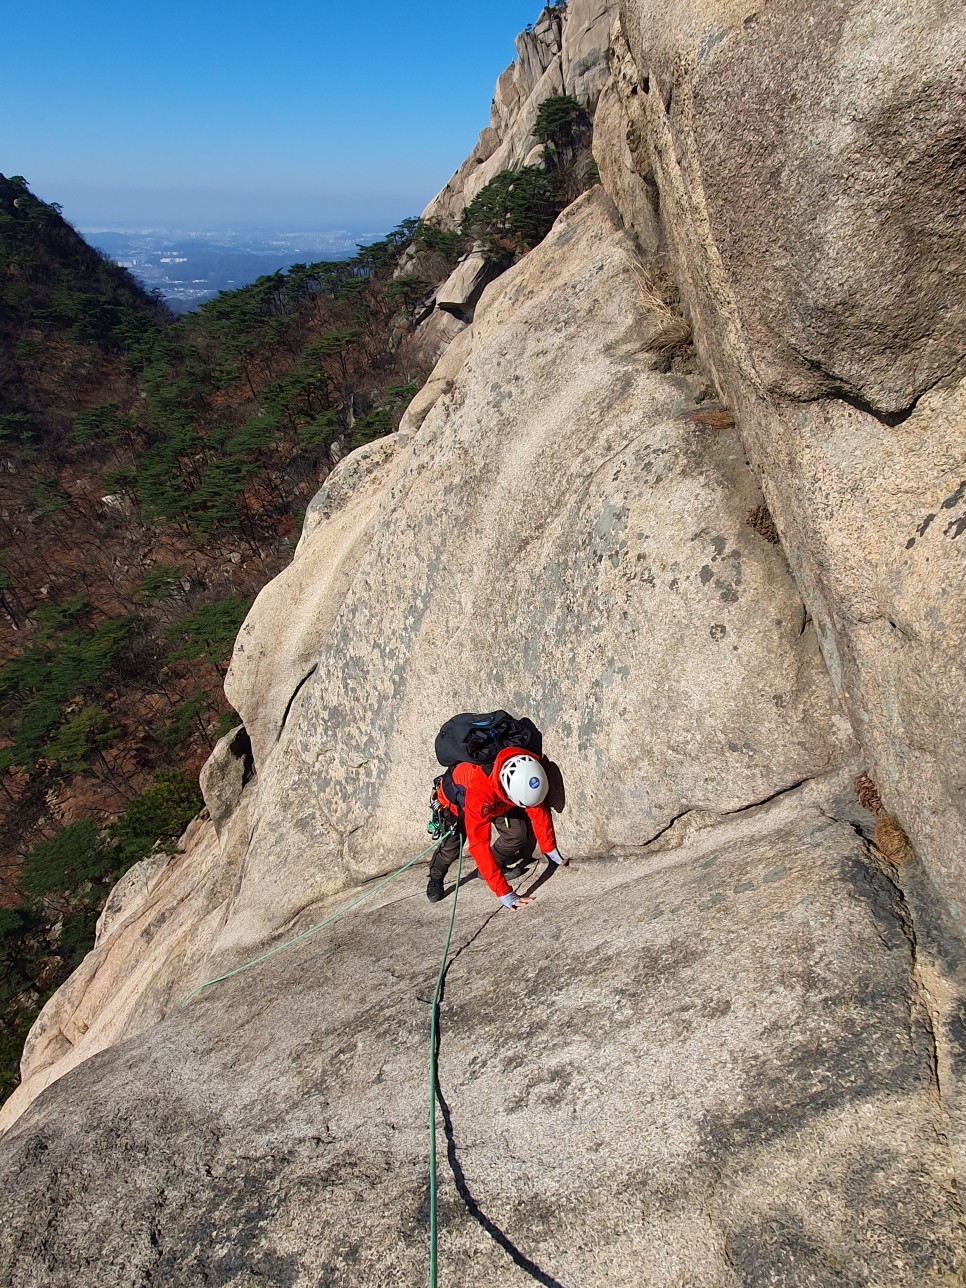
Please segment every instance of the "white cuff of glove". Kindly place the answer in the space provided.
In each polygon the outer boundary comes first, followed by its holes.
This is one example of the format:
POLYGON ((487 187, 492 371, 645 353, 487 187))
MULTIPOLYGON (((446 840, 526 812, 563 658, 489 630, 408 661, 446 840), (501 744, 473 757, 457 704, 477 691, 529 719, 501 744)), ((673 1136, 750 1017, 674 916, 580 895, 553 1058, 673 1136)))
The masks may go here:
POLYGON ((563 858, 555 847, 545 857, 549 859, 554 863, 558 865, 563 864, 563 858))
POLYGON ((499 900, 506 908, 511 909, 515 907, 520 901, 520 897, 511 891, 507 895, 501 896, 499 900))

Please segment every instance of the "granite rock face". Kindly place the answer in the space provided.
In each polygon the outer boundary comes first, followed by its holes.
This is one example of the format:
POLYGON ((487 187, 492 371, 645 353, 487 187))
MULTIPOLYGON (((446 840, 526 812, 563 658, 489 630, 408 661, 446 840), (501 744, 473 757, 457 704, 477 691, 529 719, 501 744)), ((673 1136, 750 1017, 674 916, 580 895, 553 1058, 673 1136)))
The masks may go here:
POLYGON ((437 307, 465 320, 472 320, 473 309, 487 283, 497 275, 497 268, 489 263, 481 251, 475 248, 472 252, 464 257, 446 280, 436 291, 435 302, 437 307))
MULTIPOLYGON (((217 748, 202 783, 223 851, 218 890, 182 885, 191 863, 172 866, 164 885, 179 913, 133 976, 144 1005, 121 1005, 111 1027, 98 1026, 86 997, 104 1000, 124 972, 144 922, 159 914, 151 902, 132 910, 121 949, 99 944, 78 978, 88 981, 51 1000, 41 1027, 56 1039, 31 1044, 24 1065, 24 1084, 4 1113, 8 1123, 41 1086, 137 1022, 154 1023, 173 1002, 173 977, 156 974, 168 932, 182 991, 309 921, 317 904, 423 849, 425 802, 436 769, 431 746, 443 712, 504 706, 534 713, 566 781, 567 805, 557 828, 565 853, 616 855, 663 844, 853 759, 856 753, 784 556, 748 523, 762 499, 734 429, 708 415, 704 379, 664 372, 650 347, 667 325, 609 202, 599 188, 569 209, 546 242, 486 291, 474 325, 456 337, 397 434, 346 457, 309 508, 302 539, 291 566, 262 592, 240 633, 225 690, 246 723, 217 748), (193 917, 206 929, 183 953, 173 930, 193 917)), ((213 861, 205 848, 196 857, 203 873, 213 861)))
POLYGON ((908 414, 920 396, 943 379, 963 374, 963 334, 966 327, 966 257, 961 216, 966 205, 966 147, 960 123, 966 96, 966 27, 959 12, 940 1, 826 0, 803 5, 786 0, 765 7, 742 0, 723 5, 693 0, 624 0, 623 29, 676 146, 693 199, 698 191, 710 250, 713 245, 762 383, 768 390, 803 400, 834 393, 887 418, 908 414))
POLYGON ((617 0, 570 0, 564 12, 545 8, 533 28, 516 39, 517 58, 497 79, 489 123, 469 157, 423 212, 422 218, 449 226, 458 223, 464 207, 498 172, 536 162, 531 155, 536 144, 532 131, 540 104, 555 95, 574 95, 592 116, 607 78, 610 34, 618 9, 617 0))
MULTIPOLYGON (((439 1147, 440 1282, 494 1288, 530 1282, 660 1288, 843 1284, 941 1288, 962 1281, 964 1242, 940 1087, 933 1073, 933 1035, 901 893, 816 785, 689 838, 680 849, 647 860, 584 864, 554 873, 525 914, 499 912, 475 879, 461 891, 441 1013, 439 1147)), ((411 873, 363 909, 250 971, 207 991, 170 1019, 68 1074, 25 1114, 0 1145, 0 1181, 7 1197, 0 1229, 0 1280, 12 1288, 113 1288, 332 1284, 398 1287, 425 1283, 427 1256, 427 1064, 429 1009, 444 936, 446 907, 429 907, 411 873)))
POLYGON ((617 100, 635 176, 629 179, 614 122, 598 156, 605 184, 645 247, 655 245, 652 214, 634 183, 659 194, 661 245, 679 285, 705 367, 732 409, 805 601, 817 626, 827 666, 845 703, 887 808, 899 816, 960 924, 966 910, 966 746, 961 735, 966 715, 966 564, 966 435, 963 430, 966 248, 961 130, 966 34, 960 15, 939 2, 779 4, 625 1, 609 107, 617 100))
POLYGON ((734 429, 703 425, 704 380, 657 371, 648 346, 665 324, 639 277, 635 253, 599 188, 566 211, 545 243, 486 290, 473 325, 456 340, 394 440, 342 464, 309 512, 306 532, 292 566, 260 595, 240 635, 226 688, 250 735, 258 776, 253 835, 216 953, 242 953, 342 886, 377 873, 420 849, 439 713, 505 706, 530 711, 543 727, 566 782, 568 807, 559 825, 563 847, 579 854, 623 852, 648 844, 683 816, 728 814, 851 759, 856 753, 783 554, 748 525, 761 497, 734 429))
POLYGON ((441 358, 395 434, 346 457, 310 506, 295 560, 260 596, 240 633, 226 687, 245 724, 222 740, 202 776, 207 808, 174 856, 134 868, 112 895, 93 954, 44 1011, 25 1052, 25 1082, 2 1116, 0 1282, 13 1288, 386 1284, 425 1282, 427 1030, 447 908, 427 905, 419 865, 358 911, 182 1004, 190 989, 288 940, 421 849, 437 725, 456 710, 514 707, 537 718, 566 787, 556 821, 560 847, 577 865, 543 874, 533 907, 506 913, 477 879, 465 881, 444 998, 441 1056, 441 1283, 481 1284, 942 1288, 965 1282, 963 1052, 966 728, 966 450, 963 363, 962 23, 940 2, 636 0, 571 2, 521 37, 477 149, 427 213, 450 223, 491 173, 526 161, 536 107, 549 92, 576 93, 594 113, 594 149, 603 182, 562 214, 545 242, 484 290, 470 326, 436 309, 419 341, 441 358), (854 795, 863 769, 914 840, 919 858, 895 869, 868 842, 874 821, 854 795))
POLYGON ((225 684, 226 694, 237 711, 244 707, 245 728, 250 739, 255 764, 260 770, 280 737, 291 705, 318 667, 320 646, 341 610, 345 593, 352 584, 374 534, 373 519, 403 439, 390 435, 352 453, 340 463, 307 509, 302 537, 293 563, 261 591, 258 600, 259 629, 249 616, 240 631, 225 684), (310 565, 303 552, 315 533, 324 525, 324 558, 320 566, 310 565))

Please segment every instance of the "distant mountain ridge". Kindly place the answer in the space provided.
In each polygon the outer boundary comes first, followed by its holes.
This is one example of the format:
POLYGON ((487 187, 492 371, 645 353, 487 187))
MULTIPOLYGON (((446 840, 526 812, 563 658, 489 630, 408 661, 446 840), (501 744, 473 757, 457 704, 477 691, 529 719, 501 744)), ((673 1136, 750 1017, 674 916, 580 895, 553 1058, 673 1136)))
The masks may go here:
POLYGON ((163 305, 140 286, 131 274, 91 247, 63 218, 58 207, 35 197, 22 177, 0 177, 0 434, 12 442, 31 441, 68 428, 73 411, 106 387, 124 379, 116 363, 143 321, 154 321, 165 313, 163 305), (107 381, 99 363, 111 367, 107 381))

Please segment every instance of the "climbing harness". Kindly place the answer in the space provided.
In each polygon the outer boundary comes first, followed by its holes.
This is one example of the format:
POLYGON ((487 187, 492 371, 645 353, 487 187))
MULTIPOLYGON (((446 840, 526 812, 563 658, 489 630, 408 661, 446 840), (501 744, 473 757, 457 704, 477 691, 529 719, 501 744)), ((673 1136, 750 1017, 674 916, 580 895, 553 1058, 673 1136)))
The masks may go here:
POLYGON ((438 842, 434 840, 416 856, 402 865, 393 873, 322 921, 310 927, 264 953, 224 974, 198 985, 187 994, 182 1001, 182 1006, 203 990, 213 985, 224 981, 244 972, 329 925, 369 898, 423 858, 438 842))
POLYGON ((437 841, 441 840, 444 828, 443 813, 444 808, 439 798, 437 791, 439 784, 442 780, 442 775, 434 780, 430 800, 430 816, 426 829, 428 834, 437 841))
POLYGON ((430 1148, 429 1181, 429 1213, 430 1235, 429 1268, 429 1288, 437 1288, 438 1207, 437 1200, 436 1117, 436 1093, 438 1073, 437 1045, 438 1037, 439 1002, 449 953, 461 876, 464 847, 464 843, 461 837, 458 865, 448 929, 431 1008, 429 1073, 430 1077, 429 1131, 430 1148))

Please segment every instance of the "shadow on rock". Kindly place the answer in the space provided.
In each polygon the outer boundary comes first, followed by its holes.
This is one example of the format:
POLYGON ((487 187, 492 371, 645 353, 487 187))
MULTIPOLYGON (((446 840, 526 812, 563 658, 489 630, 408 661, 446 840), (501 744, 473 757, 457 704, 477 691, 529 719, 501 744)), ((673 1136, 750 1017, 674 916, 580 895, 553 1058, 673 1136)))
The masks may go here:
POLYGON ((444 972, 437 1005, 436 1045, 435 1052, 435 1094, 442 1113, 447 1147, 447 1158, 457 1191, 471 1216, 481 1227, 507 1254, 513 1262, 536 1282, 548 1288, 565 1288, 562 1284, 544 1271, 524 1254, 482 1209, 469 1188, 458 1157, 452 1115, 441 1089, 438 1070, 442 1041, 438 1010, 442 1003, 449 969, 458 957, 492 919, 490 916, 480 929, 450 960, 444 972))

